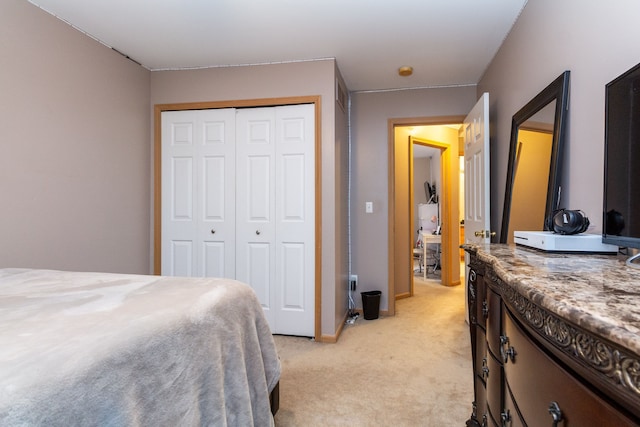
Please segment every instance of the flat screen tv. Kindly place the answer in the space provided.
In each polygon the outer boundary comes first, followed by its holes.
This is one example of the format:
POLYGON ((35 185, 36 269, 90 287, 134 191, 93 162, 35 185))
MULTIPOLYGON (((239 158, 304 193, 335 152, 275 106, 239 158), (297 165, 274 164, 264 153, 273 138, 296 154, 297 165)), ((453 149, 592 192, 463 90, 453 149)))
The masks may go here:
MULTIPOLYGON (((640 63, 606 85, 605 92, 605 127, 603 233, 602 242, 619 246, 623 250, 627 248, 640 248, 640 63)), ((639 264, 631 263, 639 254, 628 259, 626 264, 639 268, 639 264)))

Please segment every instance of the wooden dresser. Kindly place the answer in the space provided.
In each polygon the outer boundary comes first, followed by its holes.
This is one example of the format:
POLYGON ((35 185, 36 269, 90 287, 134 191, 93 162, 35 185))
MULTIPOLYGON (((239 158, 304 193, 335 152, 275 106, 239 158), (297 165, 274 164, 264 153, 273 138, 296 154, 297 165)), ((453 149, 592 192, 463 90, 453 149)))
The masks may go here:
POLYGON ((463 245, 470 256, 470 270, 467 293, 472 351, 475 398, 471 417, 466 426, 554 426, 571 427, 640 426, 640 271, 625 266, 623 258, 609 255, 547 254, 510 245, 463 245))

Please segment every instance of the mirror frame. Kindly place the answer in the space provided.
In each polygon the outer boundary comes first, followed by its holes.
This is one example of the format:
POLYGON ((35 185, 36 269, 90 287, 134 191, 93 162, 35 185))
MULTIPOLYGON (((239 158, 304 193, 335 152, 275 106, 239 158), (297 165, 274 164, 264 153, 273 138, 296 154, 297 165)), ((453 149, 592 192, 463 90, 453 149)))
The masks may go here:
POLYGON ((512 121, 509 157, 500 239, 500 243, 507 243, 511 209, 513 183, 515 178, 514 171, 514 165, 517 148, 517 143, 519 127, 530 118, 545 107, 552 101, 556 100, 551 154, 544 223, 544 230, 549 230, 548 225, 553 213, 558 207, 561 194, 561 185, 563 150, 565 142, 566 122, 568 107, 568 98, 570 71, 565 71, 523 107, 513 116, 512 121))

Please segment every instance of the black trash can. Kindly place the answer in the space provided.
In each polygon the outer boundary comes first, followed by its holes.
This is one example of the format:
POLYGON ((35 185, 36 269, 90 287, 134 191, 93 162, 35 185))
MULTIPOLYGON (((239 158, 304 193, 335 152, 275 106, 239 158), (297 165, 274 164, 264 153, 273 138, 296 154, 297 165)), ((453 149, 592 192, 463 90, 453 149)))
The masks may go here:
POLYGON ((363 306, 364 320, 370 320, 377 319, 379 316, 379 308, 381 295, 381 291, 368 291, 366 292, 361 292, 362 302, 363 306))

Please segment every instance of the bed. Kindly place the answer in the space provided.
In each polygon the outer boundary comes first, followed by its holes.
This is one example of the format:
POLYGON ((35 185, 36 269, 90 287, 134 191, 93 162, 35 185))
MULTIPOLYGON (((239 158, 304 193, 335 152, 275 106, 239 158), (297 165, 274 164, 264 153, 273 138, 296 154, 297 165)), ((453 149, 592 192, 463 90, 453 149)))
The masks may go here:
POLYGON ((0 425, 5 426, 183 426, 200 425, 223 426, 271 426, 278 403, 277 394, 281 368, 272 335, 255 294, 249 286, 233 280, 73 272, 25 269, 0 269, 0 425))

